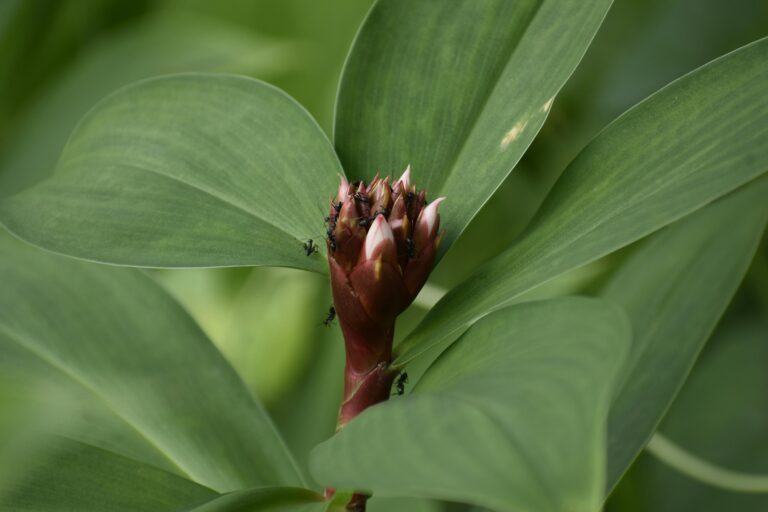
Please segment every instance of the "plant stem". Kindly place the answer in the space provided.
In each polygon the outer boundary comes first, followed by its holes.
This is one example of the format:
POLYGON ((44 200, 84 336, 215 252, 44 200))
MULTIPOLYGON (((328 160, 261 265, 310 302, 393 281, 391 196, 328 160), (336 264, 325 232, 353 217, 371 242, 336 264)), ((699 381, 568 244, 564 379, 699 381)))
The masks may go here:
MULTIPOLYGON (((341 322, 345 340, 346 354, 344 397, 340 408, 336 431, 340 430, 350 421, 369 407, 388 399, 393 381, 397 374, 390 366, 392 359, 392 347, 394 331, 394 324, 383 329, 371 330, 366 333, 356 332, 341 322)), ((355 512, 365 512, 368 496, 364 494, 354 494, 347 506, 347 510, 355 512)), ((326 495, 332 494, 333 490, 327 490, 326 495)))
POLYGON ((720 467, 703 460, 680 447, 667 438, 657 432, 652 438, 647 446, 647 450, 657 458, 671 467, 692 478, 706 484, 733 492, 756 493, 768 493, 768 475, 762 474, 751 474, 739 472, 720 467))

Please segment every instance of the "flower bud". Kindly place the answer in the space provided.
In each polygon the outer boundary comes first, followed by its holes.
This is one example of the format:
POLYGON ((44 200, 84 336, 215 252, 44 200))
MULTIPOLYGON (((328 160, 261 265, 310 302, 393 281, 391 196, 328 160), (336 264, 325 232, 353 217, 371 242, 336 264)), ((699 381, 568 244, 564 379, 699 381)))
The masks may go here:
POLYGON ((426 207, 426 191, 418 191, 411 181, 410 165, 393 185, 390 178, 376 176, 369 185, 361 181, 350 184, 342 177, 328 220, 328 252, 334 305, 345 340, 347 359, 345 375, 345 396, 339 421, 339 428, 363 409, 387 397, 394 374, 390 368, 395 318, 412 303, 431 272, 440 238, 439 206, 445 198, 439 198, 426 207))
POLYGON ((411 184, 410 182, 411 178, 411 167, 409 164, 402 175, 399 179, 395 184, 396 185, 392 188, 396 188, 398 194, 402 194, 403 190, 407 192, 410 188, 411 184))
POLYGON ((344 203, 349 193, 349 184, 344 176, 340 176, 341 183, 340 184, 337 192, 336 201, 338 203, 344 203))

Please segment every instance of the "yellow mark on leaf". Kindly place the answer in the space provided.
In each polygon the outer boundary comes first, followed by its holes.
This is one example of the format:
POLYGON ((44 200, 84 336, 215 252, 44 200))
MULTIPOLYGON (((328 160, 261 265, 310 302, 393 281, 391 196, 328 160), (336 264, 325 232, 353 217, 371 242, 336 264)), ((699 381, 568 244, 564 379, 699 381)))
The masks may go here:
POLYGON ((505 134, 501 141, 500 146, 502 150, 506 149, 509 144, 518 138, 525 128, 527 124, 527 121, 519 121, 505 134))
POLYGON ((542 112, 548 112, 552 106, 553 103, 555 98, 553 97, 552 96, 542 107, 542 112))
POLYGON ((382 260, 380 256, 376 261, 375 263, 374 270, 374 276, 376 281, 380 280, 381 275, 382 265, 382 260))

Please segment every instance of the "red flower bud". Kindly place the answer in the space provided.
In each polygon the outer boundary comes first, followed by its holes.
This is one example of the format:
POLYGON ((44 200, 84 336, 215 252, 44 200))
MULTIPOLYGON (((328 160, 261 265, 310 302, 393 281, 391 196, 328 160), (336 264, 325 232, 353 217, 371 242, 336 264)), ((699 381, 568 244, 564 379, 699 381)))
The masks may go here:
POLYGON ((334 304, 345 340, 347 359, 345 397, 339 419, 339 428, 365 408, 387 398, 395 374, 389 367, 392 357, 392 342, 396 317, 412 303, 431 272, 440 239, 438 206, 445 199, 440 197, 426 207, 425 191, 418 192, 411 182, 410 165, 393 185, 388 176, 382 179, 377 175, 368 186, 363 182, 348 183, 343 176, 329 215, 328 250, 334 304))

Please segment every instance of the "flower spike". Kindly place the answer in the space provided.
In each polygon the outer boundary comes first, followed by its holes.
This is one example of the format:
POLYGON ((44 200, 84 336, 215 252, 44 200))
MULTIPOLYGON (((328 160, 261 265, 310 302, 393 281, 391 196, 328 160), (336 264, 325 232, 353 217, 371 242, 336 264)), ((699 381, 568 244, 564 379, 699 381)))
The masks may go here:
POLYGON ((341 175, 339 189, 332 210, 337 210, 336 216, 329 217, 328 254, 334 305, 345 340, 347 359, 345 378, 345 397, 339 417, 339 428, 365 408, 387 398, 396 372, 390 368, 395 320, 413 301, 431 272, 436 255, 439 226, 438 207, 445 198, 438 198, 426 207, 426 193, 411 182, 410 164, 394 185, 389 176, 377 177, 370 183, 359 181, 350 183, 341 175))
MULTIPOLYGON (((413 301, 426 281, 433 267, 441 234, 438 208, 445 198, 441 197, 426 206, 426 192, 418 189, 411 181, 411 166, 408 165, 400 178, 393 183, 390 177, 377 175, 371 182, 356 181, 350 184, 343 175, 328 219, 328 255, 334 306, 345 341, 346 355, 344 398, 339 413, 337 429, 341 428, 366 408, 388 399, 391 386, 399 370, 391 368, 395 320, 413 301)), ((353 501, 364 503, 367 496, 355 493, 353 501)))

